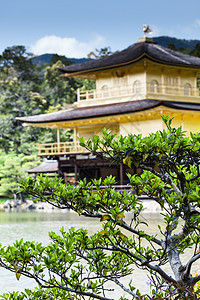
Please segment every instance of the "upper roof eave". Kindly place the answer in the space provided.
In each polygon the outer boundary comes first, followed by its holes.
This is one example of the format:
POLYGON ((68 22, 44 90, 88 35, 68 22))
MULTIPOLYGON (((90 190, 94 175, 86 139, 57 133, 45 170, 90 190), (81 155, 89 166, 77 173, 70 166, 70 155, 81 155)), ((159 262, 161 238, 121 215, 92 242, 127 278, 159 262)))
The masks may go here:
MULTIPOLYGON (((69 73, 65 73, 60 76, 65 77, 71 77, 81 75, 83 74, 88 75, 86 74, 90 75, 92 73, 96 72, 109 70, 111 67, 111 66, 104 66, 106 67, 101 67, 97 68, 89 69, 86 70, 73 72, 69 73)), ((140 56, 142 57, 138 57, 138 58, 131 61, 118 64, 114 65, 112 65, 112 68, 113 69, 125 66, 130 65, 139 61, 146 57, 148 58, 148 55, 144 54, 140 56)))
POLYGON ((161 46, 153 43, 141 42, 143 43, 137 43, 131 46, 126 49, 108 56, 81 64, 76 65, 72 65, 64 67, 60 67, 59 70, 66 76, 76 76, 84 74, 88 74, 113 68, 117 68, 132 64, 146 57, 148 59, 161 64, 179 66, 198 69, 200 68, 200 58, 181 53, 161 46))
MULTIPOLYGON (((147 54, 144 54, 139 57, 138 58, 131 61, 119 64, 113 65, 112 64, 112 69, 116 69, 122 67, 127 66, 140 61, 146 58, 153 62, 159 63, 159 64, 172 66, 179 67, 183 67, 193 69, 200 69, 200 64, 199 66, 193 65, 184 65, 179 63, 165 62, 161 60, 156 59, 147 54)), ((65 77, 81 77, 83 74, 83 77, 87 77, 88 74, 88 77, 94 77, 94 75, 93 74, 98 72, 105 71, 111 69, 111 66, 105 66, 105 67, 88 70, 78 71, 69 73, 65 73, 60 76, 65 77)))

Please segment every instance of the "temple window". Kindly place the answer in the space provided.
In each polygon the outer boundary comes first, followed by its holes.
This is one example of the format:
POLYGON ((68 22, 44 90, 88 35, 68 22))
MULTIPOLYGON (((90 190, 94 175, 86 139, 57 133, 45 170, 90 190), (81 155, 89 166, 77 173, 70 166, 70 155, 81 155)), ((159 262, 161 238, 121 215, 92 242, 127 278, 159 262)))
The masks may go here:
POLYGON ((176 77, 172 77, 166 76, 165 79, 165 84, 169 86, 177 86, 178 84, 178 78, 176 77))
POLYGON ((188 96, 192 94, 192 89, 191 84, 187 83, 184 85, 184 95, 188 96))
POLYGON ((141 93, 141 82, 138 80, 136 80, 133 84, 133 94, 137 94, 141 93))
POLYGON ((120 86, 121 85, 126 86, 127 84, 127 77, 125 76, 119 79, 120 86))
POLYGON ((198 95, 200 95, 200 77, 199 75, 196 79, 196 84, 198 91, 198 95))
POLYGON ((122 86, 126 86, 127 84, 127 76, 122 76, 124 77, 118 77, 114 78, 113 84, 114 82, 114 87, 122 86))
POLYGON ((109 89, 107 85, 103 85, 102 88, 101 87, 103 97, 108 97, 109 95, 109 89))
POLYGON ((150 84, 150 92, 153 93, 158 93, 159 91, 159 87, 158 89, 159 85, 157 80, 152 80, 150 84))

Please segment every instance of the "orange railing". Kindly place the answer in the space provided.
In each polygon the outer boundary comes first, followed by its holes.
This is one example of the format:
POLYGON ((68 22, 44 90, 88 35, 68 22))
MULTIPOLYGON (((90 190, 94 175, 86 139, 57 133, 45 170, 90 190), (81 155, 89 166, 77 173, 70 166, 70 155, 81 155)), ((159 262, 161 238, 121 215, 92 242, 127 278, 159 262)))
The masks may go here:
POLYGON ((39 147, 39 155, 45 155, 43 156, 59 154, 61 155, 63 154, 78 153, 84 153, 88 152, 85 148, 81 147, 78 142, 59 142, 61 143, 56 143, 40 144, 39 147))

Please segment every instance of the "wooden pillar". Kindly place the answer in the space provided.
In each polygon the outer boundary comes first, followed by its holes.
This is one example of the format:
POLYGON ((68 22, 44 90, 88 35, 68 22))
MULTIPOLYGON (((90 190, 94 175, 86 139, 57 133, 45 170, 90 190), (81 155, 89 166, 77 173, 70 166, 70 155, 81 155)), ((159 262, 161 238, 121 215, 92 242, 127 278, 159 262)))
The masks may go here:
POLYGON ((78 172, 77 161, 75 157, 74 163, 74 167, 75 179, 75 183, 77 183, 78 179, 78 172))
POLYGON ((164 96, 165 92, 165 81, 164 68, 162 68, 161 71, 161 92, 164 96))
POLYGON ((77 92, 77 102, 81 101, 80 100, 80 89, 78 87, 77 92))
POLYGON ((98 179, 98 173, 97 164, 95 164, 95 179, 98 179))
POLYGON ((123 163, 120 163, 120 185, 122 186, 124 183, 124 172, 123 163))
POLYGON ((178 95, 179 95, 183 96, 183 92, 181 88, 181 72, 179 69, 178 74, 178 84, 177 82, 178 87, 177 85, 178 95))
POLYGON ((147 80, 147 62, 145 58, 144 61, 144 77, 143 88, 141 85, 141 92, 143 96, 144 94, 144 99, 148 99, 149 88, 147 80))
POLYGON ((57 140, 58 150, 57 148, 59 154, 60 152, 60 128, 57 128, 57 140))
POLYGON ((77 127, 74 127, 74 148, 76 152, 77 150, 77 127))
POLYGON ((193 90, 193 94, 191 95, 195 96, 199 96, 198 93, 197 79, 198 75, 197 74, 199 73, 195 72, 194 75, 194 88, 191 90, 193 90))

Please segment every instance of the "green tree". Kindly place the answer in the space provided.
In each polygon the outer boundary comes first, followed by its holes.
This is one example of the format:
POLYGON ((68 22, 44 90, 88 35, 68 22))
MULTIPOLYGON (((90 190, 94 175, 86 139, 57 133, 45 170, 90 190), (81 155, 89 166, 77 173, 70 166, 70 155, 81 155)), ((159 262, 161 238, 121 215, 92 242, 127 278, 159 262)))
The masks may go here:
POLYGON ((64 67, 65 65, 59 59, 57 62, 52 65, 46 68, 45 77, 47 85, 48 83, 49 89, 49 94, 47 98, 48 98, 50 104, 54 106, 61 105, 59 106, 63 107, 65 103, 72 103, 76 101, 76 89, 82 85, 76 80, 72 78, 66 78, 59 76, 60 74, 60 70, 59 72, 58 67, 64 67))
POLYGON ((169 43, 168 46, 169 49, 176 51, 177 50, 175 44, 173 43, 169 43))
POLYGON ((96 179, 88 183, 84 180, 79 182, 77 186, 65 185, 59 180, 39 176, 36 182, 31 178, 25 179, 22 185, 27 193, 61 208, 68 208, 83 216, 99 219, 102 224, 102 229, 92 235, 88 234, 87 230, 71 228, 68 233, 61 229, 60 234, 50 233, 51 243, 47 246, 43 246, 39 243, 18 241, 12 246, 0 248, 1 266, 14 271, 18 280, 23 275, 36 279, 40 289, 49 291, 54 288, 65 293, 65 299, 96 299, 109 300, 114 299, 112 295, 113 290, 117 285, 122 290, 117 299, 159 299, 200 299, 199 289, 194 286, 200 281, 200 274, 193 275, 193 266, 200 260, 200 187, 200 133, 192 134, 189 140, 180 127, 176 129, 171 126, 172 119, 162 117, 167 126, 166 130, 155 132, 146 137, 139 135, 131 135, 117 138, 108 131, 104 129, 102 139, 96 136, 86 142, 80 138, 80 144, 94 153, 100 150, 105 156, 119 163, 123 161, 130 169, 136 167, 141 168, 143 172, 140 176, 127 174, 131 191, 118 192, 114 189, 115 179, 111 175, 104 180, 96 179), (145 194, 160 206, 163 224, 158 225, 157 233, 151 235, 144 228, 149 225, 142 218, 143 204, 138 197, 145 194), (132 274, 135 267, 148 271, 152 287, 151 296, 141 296, 142 291, 137 291, 134 286, 134 279, 127 285, 123 282, 123 278, 132 274), (191 248, 191 256, 185 264, 181 263, 181 256, 191 248), (126 217, 126 212, 132 215, 131 222, 126 217), (166 263, 171 269, 172 273, 165 270, 166 263), (112 288, 107 287, 110 281, 112 288))
POLYGON ((37 65, 33 64, 32 59, 33 55, 32 54, 27 52, 26 48, 23 46, 13 46, 5 49, 0 57, 0 66, 1 72, 2 72, 9 76, 13 74, 22 80, 29 80, 33 81, 38 84, 42 82, 42 67, 37 65))
MULTIPOLYGON (((64 105, 65 108, 65 103, 72 103, 76 101, 77 99, 77 88, 81 88, 83 90, 88 90, 95 89, 96 87, 96 82, 97 81, 93 80, 78 78, 68 78, 60 76, 59 77, 60 73, 58 70, 59 66, 60 67, 68 66, 74 63, 64 56, 54 54, 51 59, 50 65, 46 70, 45 77, 48 84, 50 88, 51 93, 51 97, 53 101, 51 99, 52 107, 56 107, 59 105, 60 110, 64 105)), ((102 49, 102 53, 104 49, 104 55, 107 48, 105 48, 102 49)), ((95 50, 98 51, 100 54, 100 50, 95 50)))
POLYGON ((196 43, 195 47, 193 48, 195 49, 185 48, 182 46, 178 48, 176 48, 174 43, 170 43, 169 45, 168 43, 168 48, 179 52, 183 52, 182 53, 194 56, 200 57, 200 43, 196 43))
MULTIPOLYGON (((25 47, 21 46, 14 46, 4 50, 3 54, 0 57, 0 143, 0 148, 4 150, 7 153, 12 150, 19 154, 19 153, 30 154, 31 149, 35 149, 34 145, 40 141, 45 142, 51 142, 55 141, 55 133, 45 131, 45 129, 40 129, 33 127, 25 128, 22 123, 17 121, 15 117, 21 117, 29 115, 35 115, 61 109, 64 104, 68 102, 74 102, 76 97, 75 89, 82 84, 73 81, 73 79, 67 80, 59 76, 59 71, 55 68, 62 63, 58 62, 46 70, 47 77, 44 76, 45 71, 42 67, 32 63, 31 54, 27 53, 25 47)), ((58 59, 56 55, 54 59, 58 59)))
POLYGON ((0 197, 5 198, 12 198, 15 200, 19 199, 23 200, 22 193, 18 193, 20 180, 21 178, 26 176, 26 171, 31 168, 37 163, 38 163, 38 158, 34 155, 25 156, 22 154, 17 155, 13 152, 6 154, 2 151, 0 151, 0 163, 1 167, 0 172, 0 197))
POLYGON ((64 66, 67 66, 72 64, 74 63, 65 56, 56 54, 53 54, 50 62, 50 65, 54 65, 53 64, 57 63, 57 61, 61 61, 64 66))
POLYGON ((191 52, 190 55, 194 55, 195 56, 200 57, 200 43, 197 43, 195 47, 191 52))
POLYGON ((94 51, 92 51, 88 54, 88 58, 91 59, 97 59, 108 56, 108 55, 112 54, 111 48, 109 47, 105 47, 100 49, 95 49, 95 53, 94 51))
POLYGON ((37 128, 30 128, 28 129, 23 127, 22 123, 17 121, 16 118, 17 117, 34 114, 38 114, 43 112, 46 106, 46 99, 38 92, 34 92, 34 85, 32 82, 22 81, 16 77, 12 77, 12 78, 2 82, 0 82, 0 117, 1 115, 0 124, 0 132, 1 130, 0 139, 1 143, 0 148, 7 152, 12 149, 16 149, 17 152, 21 151, 25 143, 35 142, 37 140, 37 136, 39 132, 37 128))
POLYGON ((42 113, 49 106, 45 98, 42 94, 43 88, 44 77, 42 73, 41 67, 32 64, 31 55, 27 53, 25 47, 21 46, 12 46, 14 47, 7 48, 0 57, 0 117, 1 115, 0 124, 0 148, 7 152, 11 149, 18 152, 23 151, 29 151, 30 143, 35 142, 38 137, 38 129, 33 128, 29 129, 24 128, 22 124, 16 121, 16 117, 42 113))

